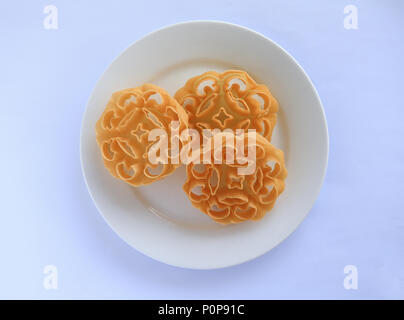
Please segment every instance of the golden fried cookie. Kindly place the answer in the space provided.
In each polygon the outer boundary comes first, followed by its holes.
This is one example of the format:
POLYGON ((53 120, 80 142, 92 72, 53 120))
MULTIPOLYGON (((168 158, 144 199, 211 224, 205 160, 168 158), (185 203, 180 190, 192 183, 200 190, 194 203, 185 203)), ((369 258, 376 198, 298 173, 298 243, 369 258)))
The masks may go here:
POLYGON ((201 130, 206 129, 250 129, 254 129, 270 141, 273 129, 276 123, 278 107, 278 103, 265 85, 256 83, 246 72, 237 70, 230 70, 223 73, 218 73, 214 71, 210 71, 198 76, 192 78, 187 81, 184 87, 180 88, 175 95, 175 99, 186 109, 189 119, 189 124, 190 128, 201 130))
POLYGON ((121 90, 113 94, 100 118, 96 124, 96 139, 102 154, 104 165, 113 176, 135 186, 148 184, 167 176, 180 165, 170 158, 170 148, 166 148, 166 161, 161 161, 163 154, 157 160, 161 163, 156 163, 156 159, 150 159, 149 154, 150 148, 155 148, 158 143, 164 140, 157 137, 154 141, 149 141, 149 134, 155 129, 163 130, 167 135, 167 140, 170 141, 172 134, 171 125, 175 123, 180 134, 188 125, 187 115, 181 106, 164 90, 152 84, 145 84, 139 87, 121 90))
MULTIPOLYGON (((240 168, 247 168, 246 164, 240 164, 236 161, 228 161, 228 151, 223 149, 226 144, 217 146, 213 143, 213 139, 221 139, 229 137, 229 133, 224 132, 212 137, 208 143, 211 147, 209 152, 203 151, 204 161, 199 164, 191 163, 187 165, 187 179, 183 188, 194 206, 209 216, 215 221, 223 224, 238 223, 247 220, 259 220, 273 207, 277 198, 284 190, 284 181, 287 175, 287 171, 285 167, 283 152, 275 147, 259 134, 251 133, 245 133, 236 137, 235 142, 233 142, 234 158, 238 159, 240 155, 247 155, 247 149, 254 150, 255 154, 254 158, 250 157, 253 162, 248 165, 251 170, 248 174, 240 174, 240 168), (245 144, 239 144, 242 140, 245 144)), ((231 134, 234 140, 235 135, 231 134)))

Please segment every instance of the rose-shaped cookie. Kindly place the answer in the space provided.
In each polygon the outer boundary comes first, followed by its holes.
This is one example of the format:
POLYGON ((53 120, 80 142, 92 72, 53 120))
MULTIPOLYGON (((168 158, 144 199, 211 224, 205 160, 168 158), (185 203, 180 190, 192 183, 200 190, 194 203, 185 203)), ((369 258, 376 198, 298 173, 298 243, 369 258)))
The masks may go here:
POLYGON ((276 100, 265 85, 256 83, 246 72, 237 70, 230 70, 223 73, 218 73, 214 71, 210 71, 190 79, 186 82, 185 86, 181 88, 176 92, 175 97, 180 104, 184 107, 188 114, 190 127, 198 130, 209 129, 254 129, 270 141, 273 129, 276 123, 276 117, 278 109, 278 104, 276 100))
POLYGON ((139 87, 122 90, 113 94, 100 118, 96 124, 96 138, 99 145, 105 166, 113 176, 126 182, 131 185, 136 186, 148 184, 160 179, 172 173, 179 165, 178 161, 171 161, 171 147, 161 148, 163 154, 157 159, 149 159, 149 151, 153 148, 157 148, 162 139, 150 139, 149 134, 156 129, 166 133, 167 141, 171 141, 172 132, 171 127, 174 123, 179 134, 189 125, 186 113, 176 100, 171 97, 166 91, 152 84, 145 84, 139 87), (163 158, 167 161, 159 161, 163 158))
POLYGON ((244 133, 237 136, 227 132, 214 135, 208 142, 209 147, 201 152, 203 156, 203 163, 199 164, 191 163, 187 166, 187 179, 183 188, 194 206, 209 216, 215 221, 224 224, 237 223, 247 220, 259 220, 273 207, 277 198, 284 191, 284 181, 287 175, 287 171, 285 167, 283 152, 276 148, 260 135, 255 133, 244 133), (234 139, 229 149, 224 141, 230 141, 234 139), (215 144, 215 140, 222 139, 222 145, 215 144), (244 163, 238 159, 244 159, 249 158, 249 163, 244 163))

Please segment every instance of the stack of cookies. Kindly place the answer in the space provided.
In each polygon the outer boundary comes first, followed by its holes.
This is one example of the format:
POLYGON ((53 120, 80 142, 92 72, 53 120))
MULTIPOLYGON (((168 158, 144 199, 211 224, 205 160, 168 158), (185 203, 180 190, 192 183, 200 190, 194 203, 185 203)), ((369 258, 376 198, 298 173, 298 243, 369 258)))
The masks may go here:
POLYGON ((260 220, 274 205, 277 198, 284 190, 287 173, 285 166, 283 152, 270 143, 277 118, 278 103, 265 85, 256 83, 245 71, 231 70, 221 73, 210 71, 190 79, 178 90, 173 98, 163 89, 155 85, 145 84, 137 88, 125 89, 114 93, 96 125, 96 136, 105 166, 112 175, 135 187, 139 187, 164 178, 181 165, 186 165, 187 176, 183 189, 193 205, 215 221, 223 224, 236 223, 248 220, 260 220))

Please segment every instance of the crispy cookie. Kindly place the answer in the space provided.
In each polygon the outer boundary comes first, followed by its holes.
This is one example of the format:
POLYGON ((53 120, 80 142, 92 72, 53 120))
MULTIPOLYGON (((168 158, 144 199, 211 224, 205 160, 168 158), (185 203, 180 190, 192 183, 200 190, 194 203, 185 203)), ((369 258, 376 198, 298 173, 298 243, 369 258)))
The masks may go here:
POLYGON ((214 71, 210 71, 198 76, 189 79, 184 86, 176 92, 175 99, 186 109, 189 119, 189 127, 198 130, 211 129, 254 129, 265 137, 269 141, 271 141, 272 132, 276 122, 278 107, 278 103, 265 85, 256 83, 246 72, 237 70, 230 70, 223 73, 218 73, 214 71))
MULTIPOLYGON (((240 175, 239 168, 246 168, 246 164, 240 164, 236 161, 230 164, 227 160, 227 151, 216 152, 227 144, 217 147, 213 144, 214 139, 227 139, 229 133, 224 132, 212 137, 208 143, 211 148, 209 152, 203 151, 205 155, 203 163, 199 164, 191 163, 187 165, 187 179, 183 188, 194 206, 209 216, 215 221, 223 224, 238 223, 247 220, 259 220, 273 207, 277 198, 284 191, 284 181, 287 175, 287 171, 285 167, 283 152, 275 147, 259 134, 247 133, 237 136, 234 143, 234 154, 242 154, 247 155, 247 149, 255 150, 253 172, 247 175, 240 175), (254 138, 253 143, 247 143, 250 138, 254 138), (244 140, 243 144, 237 144, 239 140, 244 140), (222 163, 216 163, 219 157, 222 163)), ((235 135, 231 134, 233 140, 235 135)))
MULTIPOLYGON (((148 151, 160 141, 149 141, 149 132, 154 129, 162 129, 167 133, 168 142, 171 138, 171 121, 177 121, 179 133, 188 127, 187 115, 181 106, 163 89, 151 84, 145 84, 139 87, 122 90, 113 94, 100 118, 96 124, 96 139, 101 151, 105 166, 113 176, 126 182, 131 185, 136 186, 148 184, 160 179, 172 173, 180 164, 171 162, 162 164, 152 163, 148 156, 148 151)), ((168 148, 166 156, 170 157, 170 148, 168 148)))

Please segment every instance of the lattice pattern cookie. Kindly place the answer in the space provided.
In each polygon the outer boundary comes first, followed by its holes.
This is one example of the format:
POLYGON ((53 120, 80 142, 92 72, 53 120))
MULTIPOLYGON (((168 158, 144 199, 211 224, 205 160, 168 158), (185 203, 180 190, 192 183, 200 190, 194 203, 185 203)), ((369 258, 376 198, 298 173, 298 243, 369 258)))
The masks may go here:
MULTIPOLYGON (((194 206, 209 216, 215 221, 223 224, 236 223, 248 220, 259 220, 273 207, 277 198, 284 191, 284 181, 287 175, 287 171, 285 167, 283 152, 275 147, 259 134, 247 133, 236 137, 236 139, 244 139, 244 146, 255 148, 256 157, 254 173, 247 175, 240 175, 238 169, 246 165, 225 163, 227 153, 223 150, 219 153, 212 141, 220 136, 224 139, 228 133, 221 133, 210 139, 208 143, 213 151, 209 151, 211 163, 199 164, 190 163, 187 167, 187 179, 183 188, 194 206), (247 144, 250 134, 255 136, 255 144, 247 144), (214 159, 222 156, 222 164, 216 164, 214 159)), ((247 154, 247 147, 240 147, 236 141, 234 145, 235 154, 247 154)))
POLYGON ((234 129, 254 129, 265 137, 269 141, 271 141, 272 132, 276 122, 278 107, 278 103, 265 85, 257 84, 246 72, 237 70, 230 70, 223 73, 218 73, 214 71, 210 71, 190 79, 186 82, 185 86, 181 88, 176 92, 175 97, 180 104, 185 108, 189 117, 189 127, 200 130, 207 129, 213 129, 217 128, 222 130, 226 128, 234 129))
MULTIPOLYGON (((145 84, 139 87, 122 90, 113 94, 96 125, 96 134, 97 142, 100 148, 105 166, 113 176, 135 186, 145 185, 162 178, 173 172, 180 165, 171 162, 163 164, 152 163, 147 155, 149 150, 156 145, 156 141, 148 141, 148 133, 154 129, 161 129, 167 131, 167 140, 171 140, 171 122, 176 120, 179 125, 178 130, 180 134, 188 125, 187 115, 181 106, 163 89, 151 84, 145 84)), ((166 157, 170 158, 170 148, 168 148, 166 157)))

